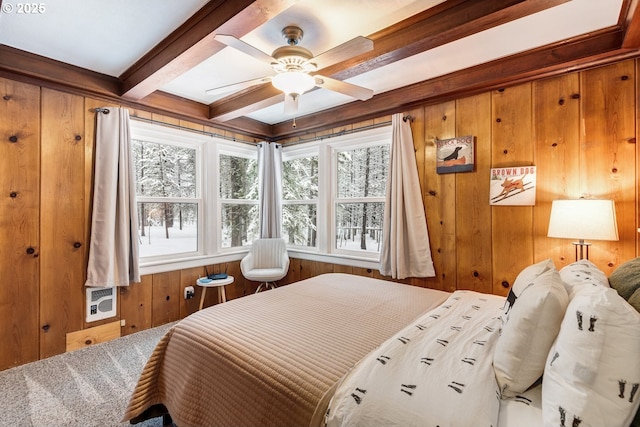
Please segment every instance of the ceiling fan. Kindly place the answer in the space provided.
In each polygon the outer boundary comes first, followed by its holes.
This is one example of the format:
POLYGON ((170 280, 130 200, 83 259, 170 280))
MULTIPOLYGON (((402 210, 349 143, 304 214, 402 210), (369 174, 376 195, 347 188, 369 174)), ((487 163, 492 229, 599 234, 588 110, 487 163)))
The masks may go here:
POLYGON ((269 82, 285 94, 285 114, 295 114, 298 109, 298 102, 301 95, 315 87, 325 88, 340 93, 362 100, 370 99, 373 95, 373 90, 331 78, 311 73, 363 53, 373 50, 373 41, 365 37, 359 36, 329 50, 315 57, 309 50, 299 45, 303 35, 303 30, 296 26, 287 26, 281 31, 288 45, 277 48, 271 56, 231 35, 218 34, 213 38, 226 45, 232 47, 272 66, 276 74, 207 90, 207 94, 217 94, 228 93, 248 88, 255 85, 269 82))

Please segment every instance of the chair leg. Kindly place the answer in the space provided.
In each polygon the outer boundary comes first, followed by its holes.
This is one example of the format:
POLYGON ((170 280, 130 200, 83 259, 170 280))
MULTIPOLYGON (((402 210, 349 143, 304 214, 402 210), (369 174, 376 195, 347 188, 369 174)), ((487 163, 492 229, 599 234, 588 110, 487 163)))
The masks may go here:
POLYGON ((274 282, 267 282, 266 284, 266 288, 269 289, 275 289, 277 286, 278 285, 274 282))
POLYGON ((258 293, 262 291, 263 290, 275 289, 277 286, 278 285, 274 282, 263 282, 257 288, 255 293, 258 293))

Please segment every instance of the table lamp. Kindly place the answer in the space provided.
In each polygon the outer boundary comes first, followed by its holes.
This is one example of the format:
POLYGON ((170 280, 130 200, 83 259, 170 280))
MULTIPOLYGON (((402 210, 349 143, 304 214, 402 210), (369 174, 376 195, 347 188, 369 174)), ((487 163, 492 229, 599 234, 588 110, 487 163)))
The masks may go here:
POLYGON ((590 243, 586 243, 584 239, 595 240, 606 240, 615 241, 619 240, 616 219, 614 200, 592 200, 583 198, 575 200, 556 200, 552 202, 551 212, 547 237, 577 239, 579 240, 571 243, 575 246, 576 262, 580 259, 589 259, 589 249, 590 243))

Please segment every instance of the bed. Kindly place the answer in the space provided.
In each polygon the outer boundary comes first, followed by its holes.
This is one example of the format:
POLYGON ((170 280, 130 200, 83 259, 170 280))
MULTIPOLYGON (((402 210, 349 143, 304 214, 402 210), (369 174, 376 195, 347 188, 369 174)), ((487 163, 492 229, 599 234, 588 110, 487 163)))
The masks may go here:
POLYGON ((638 408, 640 377, 640 314, 611 288, 605 275, 588 261, 581 261, 557 271, 550 259, 525 268, 518 276, 507 298, 468 291, 444 292, 346 274, 326 274, 255 295, 244 297, 197 312, 175 325, 159 343, 148 362, 131 397, 124 419, 135 423, 167 412, 177 426, 371 426, 443 426, 531 427, 535 426, 628 427, 638 408))
POLYGON ((373 349, 424 312, 436 307, 448 297, 448 293, 359 276, 333 273, 319 276, 264 292, 229 301, 198 312, 179 322, 162 339, 152 354, 133 393, 123 420, 139 421, 161 413, 166 408, 177 426, 298 426, 310 424, 317 406, 325 395, 351 367, 373 349))

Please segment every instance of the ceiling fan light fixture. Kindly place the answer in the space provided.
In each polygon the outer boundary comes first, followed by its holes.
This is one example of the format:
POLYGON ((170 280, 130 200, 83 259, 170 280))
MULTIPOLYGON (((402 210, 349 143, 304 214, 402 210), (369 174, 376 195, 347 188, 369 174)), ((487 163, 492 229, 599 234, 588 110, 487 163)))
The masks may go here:
POLYGON ((296 71, 292 71, 278 74, 272 78, 272 83, 275 88, 283 92, 287 95, 295 94, 300 95, 311 89, 315 86, 315 79, 307 73, 296 71))

